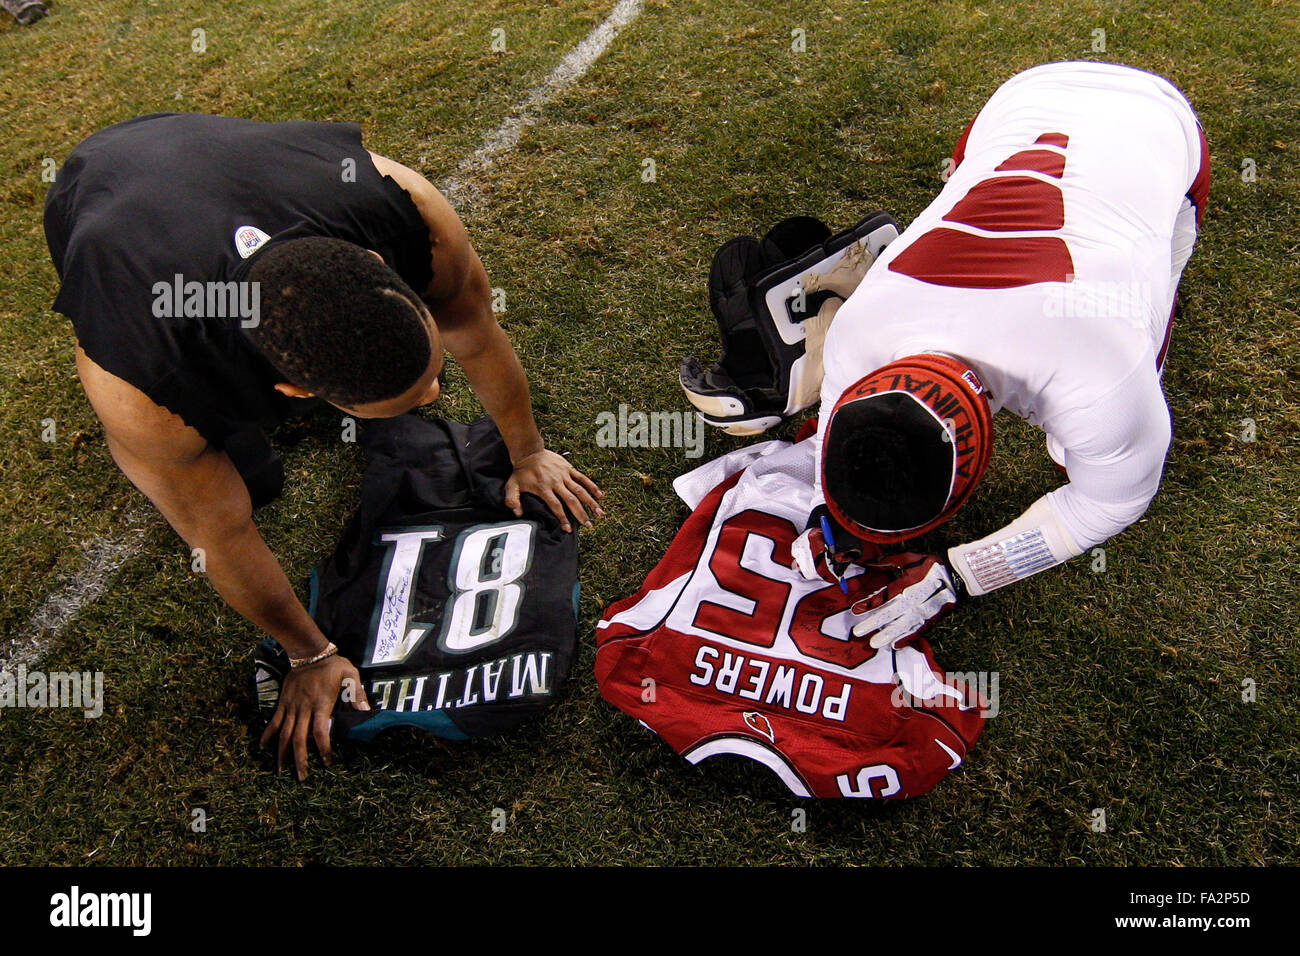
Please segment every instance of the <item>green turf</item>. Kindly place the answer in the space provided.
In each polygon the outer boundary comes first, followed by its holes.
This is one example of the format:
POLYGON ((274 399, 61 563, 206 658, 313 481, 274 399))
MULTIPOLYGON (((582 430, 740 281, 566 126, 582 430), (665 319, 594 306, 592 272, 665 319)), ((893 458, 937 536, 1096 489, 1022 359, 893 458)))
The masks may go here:
MULTIPOLYGON (((1295 638, 1297 372, 1298 52, 1296 8, 1288 3, 823 3, 808 7, 729 0, 651 0, 640 18, 480 183, 491 202, 467 221, 495 285, 508 291, 504 323, 529 370, 543 433, 604 485, 610 518, 582 537, 581 654, 564 700, 538 725, 509 738, 456 746, 398 734, 299 785, 270 775, 249 730, 246 660, 257 635, 190 570, 186 549, 155 516, 146 548, 48 652, 47 669, 105 670, 109 704, 99 721, 64 711, 0 711, 0 863, 955 863, 1210 864, 1300 862, 1300 659, 1295 638), (966 121, 1004 78, 1037 62, 1069 58, 1111 59, 1164 73, 1186 90, 1209 133, 1214 179, 1209 218, 1182 286, 1182 307, 1165 378, 1176 430, 1162 490, 1144 519, 1107 545, 1107 571, 1093 574, 1086 557, 972 604, 935 628, 937 655, 947 670, 998 670, 1002 706, 964 767, 925 798, 892 804, 798 802, 764 769, 727 761, 696 770, 599 698, 592 672, 594 623, 606 604, 633 591, 666 547, 683 515, 669 482, 692 464, 677 450, 602 449, 594 445, 598 410, 684 408, 674 371, 683 353, 717 354, 703 291, 709 257, 721 241, 793 213, 814 213, 839 226, 880 205, 906 223, 937 194, 941 164, 966 121), (189 829, 194 807, 210 812, 206 834, 189 829), (791 29, 806 29, 807 52, 791 52, 791 29), (791 832, 791 811, 807 809, 807 832, 791 832), (509 813, 507 832, 492 832, 493 808, 509 813), (1242 418, 1257 422, 1257 441, 1240 440, 1242 418), (1093 808, 1106 810, 1107 832, 1090 829, 1093 808), (641 181, 643 159, 655 159, 657 182, 641 181), (1106 53, 1091 51, 1095 28, 1106 29, 1106 53), (1244 679, 1256 682, 1258 700, 1242 702, 1244 679), (1256 182, 1240 178, 1244 158, 1256 163, 1256 182)), ((73 371, 70 325, 48 309, 57 285, 41 233, 42 166, 100 127, 142 112, 181 110, 361 121, 369 146, 441 180, 612 6, 611 0, 426 4, 403 0, 189 3, 68 1, 33 28, 0 23, 0 357, 0 633, 11 636, 82 561, 84 543, 121 530, 124 513, 142 500, 115 471, 73 371), (508 53, 488 50, 496 27, 506 29, 508 53), (208 53, 190 51, 192 29, 205 29, 208 53), (56 419, 57 441, 40 441, 44 418, 56 419)), ((360 457, 327 414, 278 432, 290 479, 286 497, 259 514, 259 525, 295 583, 329 547, 354 504, 360 457)), ((984 534, 1056 482, 1036 431, 999 418, 999 455, 975 498, 946 535, 984 534)), ((478 409, 456 373, 441 413, 467 421, 478 409)), ((710 457, 739 443, 710 433, 710 457)))

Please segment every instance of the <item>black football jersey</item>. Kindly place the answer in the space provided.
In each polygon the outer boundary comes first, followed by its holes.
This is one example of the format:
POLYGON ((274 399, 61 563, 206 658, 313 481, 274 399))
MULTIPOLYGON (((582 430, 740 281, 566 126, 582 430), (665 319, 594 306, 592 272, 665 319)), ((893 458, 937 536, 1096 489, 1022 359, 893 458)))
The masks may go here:
MULTIPOLYGON (((503 440, 489 417, 468 425, 407 415, 368 423, 361 438, 367 457, 359 506, 332 555, 313 571, 311 613, 322 630, 360 670, 372 712, 336 709, 332 734, 364 742, 390 726, 413 726, 452 740, 506 731, 546 709, 569 672, 575 651, 578 589, 576 535, 565 533, 540 499, 524 494, 520 518, 504 506, 504 487, 513 469, 503 440)), ((263 711, 273 710, 287 659, 275 643, 268 640, 257 654, 258 697, 263 711)))

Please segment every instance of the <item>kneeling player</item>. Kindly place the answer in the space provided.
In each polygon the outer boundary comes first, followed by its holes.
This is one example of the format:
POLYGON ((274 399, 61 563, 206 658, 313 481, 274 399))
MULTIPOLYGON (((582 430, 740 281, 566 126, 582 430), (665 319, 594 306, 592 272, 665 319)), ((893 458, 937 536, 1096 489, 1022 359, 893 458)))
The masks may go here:
POLYGON ((1177 285, 1193 247, 1208 194, 1209 164, 1205 139, 1188 101, 1165 79, 1135 69, 1099 63, 1053 63, 1021 72, 998 89, 958 141, 951 178, 939 196, 883 254, 839 311, 826 336, 818 434, 821 459, 815 510, 795 556, 808 577, 852 550, 853 540, 890 545, 926 533, 951 517, 977 484, 990 455, 993 413, 1005 408, 1046 431, 1048 451, 1070 479, 992 535, 947 549, 946 555, 894 557, 902 573, 881 604, 862 616, 853 631, 879 648, 910 636, 967 595, 981 595, 1081 554, 1137 521, 1156 493, 1171 436, 1170 414, 1160 384, 1177 285), (830 549, 821 528, 840 538, 830 549))
POLYGON ((352 417, 391 418, 438 399, 445 350, 457 359, 480 402, 499 427, 514 466, 504 494, 509 509, 522 516, 521 494, 536 494, 567 531, 601 511, 597 485, 545 445, 535 422, 524 370, 492 311, 489 280, 457 214, 433 185, 413 170, 366 150, 356 124, 256 121, 198 114, 154 114, 117 124, 90 137, 71 152, 46 198, 45 231, 62 286, 54 307, 73 319, 78 373, 116 463, 189 545, 206 555, 206 575, 229 605, 276 639, 294 663, 263 741, 278 735, 281 764, 292 754, 299 776, 306 776, 308 733, 328 760, 330 715, 345 685, 359 674, 309 616, 253 522, 253 508, 278 495, 285 475, 262 430, 325 400, 352 417))

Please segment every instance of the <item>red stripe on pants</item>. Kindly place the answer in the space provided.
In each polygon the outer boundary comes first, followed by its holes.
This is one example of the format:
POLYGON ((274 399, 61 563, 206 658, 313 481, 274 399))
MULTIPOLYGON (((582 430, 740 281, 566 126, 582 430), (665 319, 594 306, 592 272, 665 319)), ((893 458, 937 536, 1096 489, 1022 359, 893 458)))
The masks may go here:
POLYGON ((1201 224, 1208 201, 1210 185, 1211 165, 1207 141, 1203 130, 1198 123, 1198 128, 1201 150, 1201 164, 1197 175, 1186 194, 1196 207, 1196 215, 1198 230, 1201 224))
MULTIPOLYGON (((1198 131, 1201 150, 1201 160, 1198 172, 1187 192, 1187 197, 1194 205, 1198 232, 1208 203, 1211 173, 1211 166, 1208 145, 1203 128, 1198 124, 1198 131)), ((1177 290, 1175 295, 1162 345, 1157 356, 1157 369, 1162 372, 1165 359, 1172 335, 1172 330, 1177 302, 1177 290)))

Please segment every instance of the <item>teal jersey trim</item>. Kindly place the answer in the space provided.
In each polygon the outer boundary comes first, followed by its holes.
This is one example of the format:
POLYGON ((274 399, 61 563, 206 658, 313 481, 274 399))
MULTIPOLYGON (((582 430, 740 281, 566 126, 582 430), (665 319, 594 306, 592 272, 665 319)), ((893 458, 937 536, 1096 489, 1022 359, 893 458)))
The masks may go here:
POLYGON ((317 569, 313 568, 310 573, 309 584, 310 589, 308 610, 309 616, 315 618, 316 610, 318 602, 320 585, 319 575, 317 569))
POLYGON ((395 726, 408 726, 423 730, 445 739, 461 741, 469 738, 442 710, 409 712, 381 711, 348 731, 346 739, 363 742, 370 742, 382 731, 395 726))

